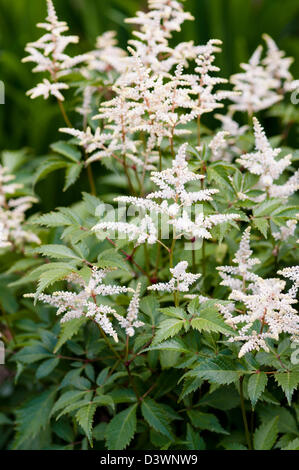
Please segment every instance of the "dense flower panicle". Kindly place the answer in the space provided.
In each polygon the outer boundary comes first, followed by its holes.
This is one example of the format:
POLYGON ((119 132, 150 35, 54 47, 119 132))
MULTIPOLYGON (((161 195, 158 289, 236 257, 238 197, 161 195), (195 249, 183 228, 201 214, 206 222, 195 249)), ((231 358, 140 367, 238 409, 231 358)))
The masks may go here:
MULTIPOLYGON (((215 118, 219 120, 222 124, 221 130, 223 137, 226 132, 225 138, 221 141, 222 145, 217 148, 216 155, 213 151, 210 161, 222 160, 230 162, 233 160, 234 155, 240 155, 242 151, 238 146, 236 141, 239 137, 243 135, 248 131, 249 127, 248 125, 241 126, 228 114, 215 114, 215 118)), ((212 143, 211 140, 210 147, 212 143)))
POLYGON ((235 290, 245 291, 247 286, 246 285, 247 281, 253 282, 259 278, 252 271, 252 267, 261 262, 256 258, 252 258, 252 251, 250 248, 250 233, 251 229, 249 226, 244 232, 241 239, 240 243, 239 248, 235 254, 233 261, 238 266, 222 266, 217 268, 222 279, 221 285, 223 285, 235 290))
POLYGON ((42 95, 46 100, 51 94, 59 100, 63 102, 64 98, 60 91, 70 88, 66 83, 60 81, 61 77, 65 76, 71 72, 73 68, 87 60, 88 54, 79 55, 72 58, 65 53, 65 50, 68 45, 78 43, 79 39, 77 36, 66 36, 62 34, 69 30, 67 23, 63 21, 59 21, 53 4, 52 0, 47 0, 48 15, 45 23, 39 23, 37 26, 47 31, 41 38, 34 42, 28 43, 25 49, 29 55, 22 62, 32 62, 36 64, 32 72, 48 72, 50 77, 50 81, 46 79, 41 83, 27 92, 32 99, 42 95))
MULTIPOLYGON (((232 322, 237 325, 246 323, 238 331, 239 336, 232 338, 232 341, 244 340, 250 344, 252 337, 256 338, 263 339, 265 334, 270 338, 278 341, 280 333, 289 333, 293 339, 299 334, 299 315, 292 305, 297 302, 289 293, 283 293, 286 282, 279 279, 266 279, 258 278, 251 287, 251 294, 233 290, 229 297, 232 300, 244 303, 247 312, 233 318, 232 322), (260 330, 252 335, 251 329, 256 320, 259 320, 259 326, 260 330)), ((241 357, 246 351, 246 342, 239 354, 241 357)), ((266 351, 268 347, 262 346, 266 351)))
POLYGON ((290 296, 295 298, 297 294, 297 292, 299 288, 299 265, 291 267, 285 268, 282 270, 278 271, 278 275, 279 274, 293 282, 293 286, 291 288, 288 293, 290 296))
POLYGON ((198 99, 198 110, 197 115, 201 116, 202 114, 213 111, 218 108, 223 107, 222 100, 231 98, 237 93, 233 91, 223 90, 214 90, 215 86, 228 83, 228 80, 218 77, 212 76, 211 74, 220 71, 219 67, 214 65, 215 57, 215 53, 221 52, 221 48, 219 47, 222 43, 222 41, 215 39, 210 39, 206 45, 199 46, 198 50, 199 54, 195 60, 196 64, 195 71, 196 75, 190 76, 190 84, 191 88, 190 93, 193 95, 197 95, 198 99))
POLYGON ((211 150, 212 153, 210 161, 215 161, 220 160, 224 150, 227 148, 227 142, 226 138, 230 135, 227 131, 218 131, 212 139, 208 146, 211 150))
POLYGON ((272 234, 274 239, 277 241, 281 240, 282 241, 286 241, 289 237, 294 236, 297 224, 298 221, 295 219, 291 219, 286 222, 286 226, 281 226, 278 232, 273 232, 272 234))
POLYGON ((269 351, 266 341, 267 337, 278 341, 280 333, 289 333, 294 340, 299 334, 299 316, 292 305, 297 302, 294 297, 299 286, 299 273, 297 266, 277 272, 295 283, 288 293, 284 293, 286 282, 280 279, 263 279, 259 276, 251 272, 252 267, 260 261, 252 257, 252 251, 250 247, 250 227, 248 227, 242 237, 239 248, 233 260, 238 265, 237 267, 223 266, 218 269, 223 280, 220 284, 230 287, 232 291, 228 299, 245 305, 245 311, 239 310, 234 314, 234 302, 228 306, 217 305, 219 312, 223 315, 226 322, 235 329, 236 333, 228 339, 232 342, 241 341, 245 344, 240 348, 239 357, 250 351, 262 349, 269 351), (246 281, 251 281, 247 286, 246 281))
POLYGON ((135 247, 146 242, 151 245, 157 243, 158 232, 156 227, 153 221, 149 215, 145 215, 140 221, 132 222, 114 222, 104 221, 99 223, 94 226, 92 230, 99 234, 99 235, 107 231, 109 234, 112 230, 114 232, 118 232, 118 239, 120 234, 127 236, 130 241, 135 241, 135 247))
POLYGON ((188 292, 190 287, 202 274, 197 274, 187 273, 186 270, 188 267, 188 261, 180 261, 175 267, 170 269, 172 277, 169 282, 165 283, 160 283, 154 284, 148 287, 148 290, 153 291, 161 291, 172 292, 176 291, 183 292, 188 292))
POLYGON ((285 52, 280 50, 274 40, 267 34, 263 34, 263 39, 265 40, 267 47, 266 57, 264 58, 262 62, 266 69, 269 74, 275 79, 280 80, 280 87, 284 92, 288 92, 298 88, 299 84, 299 80, 294 80, 292 75, 289 69, 292 64, 294 60, 292 57, 285 57, 285 52))
POLYGON ((1 248, 6 248, 10 246, 19 246, 25 243, 32 243, 39 244, 40 242, 39 238, 33 233, 24 229, 25 219, 25 212, 32 207, 33 202, 34 203, 38 201, 32 196, 14 197, 15 191, 22 189, 24 185, 13 182, 16 176, 8 174, 8 169, 0 165, 0 230, 1 248))
POLYGON ((254 53, 247 64, 242 63, 241 68, 245 71, 232 75, 230 80, 234 87, 234 91, 239 93, 229 98, 235 103, 230 106, 231 112, 238 111, 246 112, 251 115, 261 110, 266 109, 281 100, 282 96, 278 94, 276 90, 280 87, 280 82, 277 78, 273 78, 261 63, 262 46, 259 46, 254 53))
MULTIPOLYGON (((139 26, 139 30, 132 32, 136 39, 130 40, 129 43, 135 50, 137 54, 145 65, 148 66, 155 72, 163 74, 167 74, 173 66, 183 62, 187 65, 187 61, 195 58, 197 53, 197 49, 192 42, 181 43, 173 49, 169 45, 169 39, 171 39, 173 32, 180 31, 182 23, 187 20, 192 20, 194 19, 190 13, 184 11, 181 3, 174 0, 149 0, 148 4, 149 12, 138 11, 135 18, 130 18, 125 21, 139 26)), ((127 62, 130 64, 130 57, 127 62)))
POLYGON ((118 42, 116 38, 116 31, 107 31, 101 35, 97 37, 96 44, 96 48, 88 55, 90 56, 87 60, 87 67, 88 71, 94 71, 102 73, 105 72, 109 72, 110 70, 114 70, 120 73, 124 71, 127 67, 125 62, 123 59, 128 56, 125 51, 119 47, 117 47, 118 42))
MULTIPOLYGON (((195 221, 192 220, 186 209, 201 201, 212 201, 212 195, 219 191, 215 189, 207 189, 195 191, 188 191, 185 186, 191 182, 195 183, 203 179, 203 176, 192 171, 188 167, 186 152, 187 150, 187 144, 183 144, 179 149, 175 158, 172 162, 172 167, 162 171, 151 173, 151 179, 159 188, 160 190, 149 193, 146 198, 141 198, 126 196, 116 197, 116 201, 135 205, 146 211, 150 211, 151 215, 166 214, 169 218, 169 222, 177 232, 178 236, 194 237, 199 238, 211 238, 210 229, 214 226, 222 223, 231 221, 239 218, 239 214, 219 214, 205 215, 201 212, 195 215, 195 221), (155 199, 160 200, 156 204, 155 199)), ((134 222, 101 222, 93 228, 98 232, 108 229, 117 230, 129 234, 131 239, 136 239, 140 232, 139 226, 134 222)), ((157 240, 157 234, 149 220, 146 218, 140 222, 149 225, 150 230, 147 236, 142 235, 137 244, 147 241, 154 244, 157 240)))
POLYGON ((125 329, 127 335, 131 337, 135 335, 135 328, 138 328, 144 326, 144 323, 138 320, 138 316, 140 300, 140 294, 141 284, 138 284, 128 307, 127 314, 126 318, 116 313, 114 315, 119 321, 121 327, 125 329))
POLYGON ((271 197, 278 197, 287 198, 299 188, 299 173, 298 171, 284 184, 278 185, 273 182, 278 179, 285 169, 289 167, 292 157, 290 154, 278 160, 275 158, 280 154, 281 150, 272 148, 259 121, 254 116, 253 120, 256 152, 244 154, 237 161, 252 173, 260 176, 258 188, 266 192, 271 197))
MULTIPOLYGON (((111 270, 109 269, 99 269, 95 267, 92 270, 89 282, 85 282, 79 274, 67 276, 67 280, 71 283, 76 284, 79 288, 79 292, 63 291, 55 292, 51 295, 45 294, 26 294, 25 297, 32 297, 44 303, 46 303, 57 308, 57 315, 63 315, 61 322, 66 322, 72 319, 84 317, 90 318, 100 325, 104 332, 113 338, 117 342, 118 338, 111 321, 107 315, 116 316, 116 311, 108 305, 97 303, 97 296, 109 296, 132 292, 134 293, 133 289, 123 286, 104 284, 104 279, 111 270)), ((136 296, 134 296, 134 305, 136 306, 138 301, 136 296)), ((131 313, 135 306, 131 305, 131 313)))

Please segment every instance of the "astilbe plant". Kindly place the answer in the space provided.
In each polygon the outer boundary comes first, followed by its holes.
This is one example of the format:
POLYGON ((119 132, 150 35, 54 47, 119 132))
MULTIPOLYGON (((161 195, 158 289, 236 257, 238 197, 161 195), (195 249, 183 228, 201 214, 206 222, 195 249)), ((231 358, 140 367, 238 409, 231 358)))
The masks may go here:
POLYGON ((34 72, 45 73, 43 81, 28 92, 29 98, 57 99, 61 112, 61 141, 52 143, 50 155, 29 168, 36 184, 57 169, 66 169, 65 191, 87 173, 90 187, 79 201, 46 214, 37 213, 26 222, 25 213, 36 200, 30 195, 10 197, 25 187, 13 182, 7 168, 0 167, 0 245, 8 288, 3 305, 2 339, 7 343, 8 366, 17 372, 12 387, 19 405, 0 415, 0 426, 5 428, 5 443, 9 448, 86 449, 145 449, 299 449, 296 419, 299 377, 297 351, 299 324, 296 303, 298 278, 296 226, 299 210, 295 203, 299 177, 286 135, 270 137, 264 114, 254 115, 283 101, 298 86, 289 69, 292 62, 267 34, 265 55, 260 45, 243 69, 228 80, 219 77, 215 54, 221 52, 221 41, 212 39, 202 46, 192 42, 172 44, 184 21, 193 18, 177 0, 150 0, 147 12, 139 12, 128 22, 139 26, 125 51, 118 47, 114 32, 109 31, 98 37, 94 50, 72 57, 65 53, 66 46, 79 42, 77 36, 64 36, 69 26, 58 18, 52 0, 47 0, 47 22, 38 25, 47 31, 41 39, 27 45, 25 62, 35 62, 34 72), (207 114, 216 129, 208 129, 204 120, 207 114))

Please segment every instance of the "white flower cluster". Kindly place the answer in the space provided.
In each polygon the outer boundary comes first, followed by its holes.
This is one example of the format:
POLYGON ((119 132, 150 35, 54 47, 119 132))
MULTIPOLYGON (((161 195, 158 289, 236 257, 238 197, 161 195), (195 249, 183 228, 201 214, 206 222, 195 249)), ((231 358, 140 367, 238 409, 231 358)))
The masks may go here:
POLYGON ((241 156, 237 161, 244 167, 252 173, 260 176, 258 188, 262 190, 270 197, 287 198, 299 189, 299 170, 284 184, 278 185, 273 182, 278 179, 285 169, 290 165, 292 157, 291 153, 280 159, 275 158, 280 154, 281 149, 272 149, 263 129, 258 120, 254 116, 253 120, 256 152, 248 153, 241 156))
POLYGON ((299 275, 298 266, 285 269, 277 273, 293 281, 294 285, 288 292, 284 293, 286 282, 276 278, 272 279, 263 279, 249 270, 259 261, 251 257, 252 252, 249 245, 250 230, 248 228, 243 235, 239 248, 233 261, 239 265, 234 267, 227 266, 218 268, 223 279, 222 284, 232 289, 229 299, 244 305, 245 311, 237 310, 238 314, 234 315, 234 305, 222 306, 218 305, 219 310, 224 316, 226 322, 236 330, 236 335, 230 337, 229 342, 244 341, 239 353, 240 358, 249 351, 263 349, 268 352, 269 350, 266 340, 271 339, 278 340, 281 333, 290 333, 292 341, 297 339, 299 334, 299 317, 292 304, 296 303, 295 297, 299 284, 299 275), (245 281, 250 281, 248 286, 245 281))
POLYGON ((291 288, 288 293, 290 296, 295 298, 297 294, 297 290, 299 289, 299 265, 291 267, 285 268, 282 270, 278 271, 278 275, 279 274, 293 282, 293 284, 291 288))
POLYGON ((25 196, 16 198, 14 195, 16 191, 22 189, 24 185, 13 182, 15 176, 8 173, 8 169, 0 165, 0 248, 6 248, 10 246, 20 246, 27 242, 40 244, 39 238, 33 233, 24 229, 25 217, 25 212, 32 207, 32 203, 37 202, 36 198, 29 196, 25 196))
POLYGON ((274 232, 272 233, 273 237, 276 241, 284 241, 288 240, 289 237, 294 236, 297 224, 297 220, 295 219, 290 219, 286 222, 286 226, 281 226, 278 232, 274 232))
POLYGON ((108 315, 111 315, 119 320, 120 326, 126 329, 127 334, 131 336, 134 334, 134 329, 143 325, 142 322, 137 321, 138 310, 139 306, 139 286, 135 293, 133 289, 122 286, 105 284, 103 282, 106 276, 111 270, 107 269, 99 269, 93 267, 89 282, 85 282, 83 278, 77 274, 68 276, 67 280, 72 283, 77 284, 81 289, 79 292, 59 291, 52 294, 25 294, 26 297, 31 297, 53 306, 57 308, 57 315, 63 314, 62 323, 77 318, 86 317, 91 319, 101 327, 105 333, 112 337, 118 343, 118 337, 111 320, 108 315), (127 318, 122 317, 109 305, 98 303, 97 296, 110 296, 128 292, 133 292, 134 294, 129 306, 127 318))
POLYGON ((34 42, 28 43, 25 49, 29 55, 22 62, 32 62, 36 64, 32 72, 48 72, 51 80, 45 79, 35 87, 27 92, 32 99, 42 95, 46 100, 51 95, 55 96, 58 100, 63 101, 64 97, 61 91, 70 88, 67 84, 59 80, 63 77, 67 75, 78 65, 87 60, 88 54, 78 55, 72 58, 65 53, 65 50, 68 45, 78 43, 79 39, 77 36, 67 36, 63 34, 69 29, 67 23, 63 21, 59 21, 53 4, 52 0, 47 0, 48 15, 45 22, 37 24, 38 27, 47 31, 41 38, 34 42))
POLYGON ((217 268, 222 279, 220 284, 228 287, 234 290, 237 290, 245 292, 246 290, 248 281, 253 282, 258 279, 258 276, 251 272, 253 266, 261 262, 256 258, 252 258, 252 251, 250 248, 250 235, 251 229, 249 226, 244 232, 241 239, 239 248, 235 255, 233 262, 238 266, 221 266, 217 268))
MULTIPOLYGON (((110 70, 114 70, 120 73, 124 71, 127 67, 125 62, 123 59, 128 56, 124 50, 117 46, 116 31, 107 31, 101 35, 97 37, 95 49, 89 54, 89 58, 87 60, 87 71, 94 71, 102 73, 105 72, 109 72, 110 70)), ((87 76, 89 77, 89 73, 87 76)))
POLYGON ((121 327, 125 329, 127 335, 131 337, 134 336, 135 331, 134 328, 138 328, 144 326, 144 323, 138 320, 138 316, 140 300, 140 292, 141 284, 138 284, 137 287, 129 304, 126 317, 122 317, 122 316, 116 313, 114 315, 119 321, 121 327))
POLYGON ((268 35, 264 33, 263 38, 265 39, 267 47, 266 55, 262 60, 263 47, 260 45, 253 54, 248 64, 241 64, 241 68, 245 71, 232 76, 230 81, 234 86, 234 91, 241 92, 230 99, 235 103, 230 106, 231 111, 242 111, 247 112, 251 115, 255 113, 268 108, 282 99, 284 93, 292 91, 298 88, 299 84, 299 80, 294 80, 289 70, 294 59, 285 57, 285 52, 280 50, 272 38, 268 35))
MULTIPOLYGON (((137 39, 130 40, 129 44, 133 47, 143 63, 148 66, 155 72, 163 74, 167 74, 173 66, 182 63, 187 67, 187 60, 191 60, 195 58, 198 52, 192 41, 178 44, 174 49, 170 47, 169 41, 172 37, 172 33, 181 30, 181 26, 184 21, 194 19, 190 13, 184 11, 181 3, 175 0, 148 0, 148 12, 138 11, 135 18, 126 19, 126 23, 131 23, 139 26, 139 30, 132 33, 137 39)), ((130 62, 130 57, 127 61, 130 62)))
POLYGON ((154 284, 148 287, 148 290, 153 291, 160 291, 173 292, 177 291, 182 292, 188 292, 190 287, 202 274, 197 274, 187 273, 186 270, 188 267, 188 261, 180 261, 174 268, 170 268, 170 270, 172 277, 169 282, 164 283, 160 283, 154 284))
POLYGON ((212 201, 212 195, 218 192, 218 190, 212 189, 205 189, 194 191, 188 191, 185 187, 187 183, 197 182, 203 179, 203 176, 189 170, 186 156, 187 144, 183 144, 179 149, 175 159, 172 162, 172 167, 158 172, 152 172, 151 179, 159 188, 159 190, 148 194, 146 198, 141 198, 125 196, 121 196, 115 199, 116 201, 135 205, 145 211, 150 211, 151 214, 141 219, 141 225, 137 225, 133 222, 101 222, 92 229, 99 233, 105 230, 117 230, 121 233, 125 233, 129 235, 130 240, 137 239, 137 245, 146 241, 151 244, 157 242, 157 230, 154 229, 154 221, 150 222, 150 219, 155 217, 159 214, 163 214, 170 218, 168 223, 172 225, 177 237, 183 236, 194 238, 211 238, 211 234, 209 230, 213 227, 224 222, 228 222, 239 218, 239 214, 220 214, 204 215, 202 211, 195 215, 195 220, 192 221, 190 211, 186 210, 200 201, 212 201), (159 200, 163 202, 155 202, 154 199, 159 200), (148 231, 143 231, 146 225, 148 231))
POLYGON ((215 118, 219 120, 222 124, 221 129, 212 139, 209 146, 212 152, 209 160, 213 162, 219 160, 231 162, 233 159, 234 155, 241 155, 241 150, 236 144, 237 139, 241 136, 245 134, 250 127, 247 125, 240 126, 230 115, 226 114, 215 114, 215 118))

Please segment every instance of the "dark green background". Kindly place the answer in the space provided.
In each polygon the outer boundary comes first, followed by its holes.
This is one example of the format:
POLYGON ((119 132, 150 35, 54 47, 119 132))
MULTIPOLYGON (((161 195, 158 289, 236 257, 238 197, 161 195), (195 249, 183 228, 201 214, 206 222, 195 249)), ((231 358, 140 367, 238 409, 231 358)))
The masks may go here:
MULTIPOLYGON (((32 101, 25 96, 25 91, 32 87, 38 80, 38 75, 33 76, 31 72, 31 64, 21 64, 20 60, 24 55, 24 47, 27 42, 38 38, 41 33, 34 25, 45 17, 45 0, 0 0, 0 79, 4 81, 6 88, 6 105, 0 108, 0 132, 1 148, 15 149, 24 146, 29 146, 36 152, 45 152, 61 121, 56 104, 39 99, 32 101)), ((222 56, 217 59, 225 77, 239 70, 238 65, 241 61, 247 61, 249 56, 261 41, 261 33, 268 32, 288 54, 299 58, 299 0, 186 0, 185 9, 191 12, 197 20, 185 22, 182 33, 176 35, 175 41, 194 39, 196 43, 204 43, 210 38, 221 38, 224 43, 222 56)), ((134 14, 136 10, 145 7, 147 1, 141 0, 54 0, 60 18, 68 22, 72 33, 80 36, 81 42, 74 52, 91 49, 97 35, 108 29, 116 29, 122 46, 124 47, 133 26, 124 24, 123 19, 134 14)), ((291 68, 295 77, 299 77, 299 61, 291 68)))

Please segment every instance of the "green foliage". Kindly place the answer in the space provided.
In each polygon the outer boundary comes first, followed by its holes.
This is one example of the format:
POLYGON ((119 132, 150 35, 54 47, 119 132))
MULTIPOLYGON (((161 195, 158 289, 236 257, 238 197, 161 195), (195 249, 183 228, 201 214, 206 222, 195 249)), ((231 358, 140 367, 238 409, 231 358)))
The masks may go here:
MULTIPOLYGON (((278 278, 277 270, 297 264, 296 235, 282 241, 273 236, 299 213, 296 194, 284 202, 279 198, 260 199, 259 176, 250 173, 238 163, 234 154, 231 162, 210 160, 209 143, 217 125, 214 119, 204 115, 201 131, 202 151, 197 150, 197 128, 191 122, 188 137, 174 136, 174 149, 188 139, 188 165, 196 174, 204 173, 203 188, 216 188, 214 201, 201 201, 204 214, 238 214, 240 219, 211 228, 211 237, 199 245, 179 238, 154 245, 135 246, 129 239, 110 239, 108 233, 99 238, 91 228, 105 217, 96 212, 101 203, 113 204, 114 197, 126 194, 145 196, 153 189, 147 173, 142 187, 143 173, 117 150, 117 158, 105 158, 90 165, 93 181, 85 163, 86 155, 75 139, 63 140, 57 129, 65 125, 54 100, 29 100, 23 93, 33 85, 31 73, 20 61, 26 41, 31 41, 36 33, 33 26, 45 16, 43 3, 30 0, 1 0, 0 5, 1 80, 5 81, 7 105, 0 108, 2 164, 16 175, 16 182, 25 185, 15 193, 20 197, 37 195, 38 201, 29 212, 23 226, 39 237, 41 244, 27 243, 4 251, 0 246, 0 331, 6 350, 6 364, 0 367, 0 449, 54 449, 135 450, 144 449, 193 450, 218 449, 299 450, 298 351, 284 332, 278 339, 266 339, 267 348, 250 351, 240 358, 240 342, 230 342, 227 337, 237 335, 232 324, 225 320, 219 308, 230 306, 229 289, 221 283, 217 266, 232 265, 242 231, 251 226, 252 250, 260 262, 254 268, 254 273, 267 278, 278 278), (139 283, 141 295, 138 318, 144 325, 131 336, 116 322, 117 342, 92 318, 84 316, 60 324, 55 308, 37 303, 38 294, 49 296, 61 291, 71 294, 80 290, 80 284, 74 285, 68 276, 80 276, 81 284, 89 282, 92 267, 107 270, 107 283, 130 287, 130 291, 108 297, 92 294, 93 302, 113 308, 118 316, 125 317, 134 290, 139 283), (189 262, 188 272, 202 275, 187 292, 148 292, 147 286, 169 281, 169 269, 183 259, 189 262), (244 430, 251 415, 252 421, 249 438, 244 430), (206 299, 191 299, 186 294, 200 294, 206 299), (126 169, 133 182, 131 190, 127 181, 126 169)), ((239 63, 247 61, 260 39, 260 34, 267 30, 293 56, 299 51, 295 34, 298 6, 296 1, 286 0, 282 10, 278 0, 254 2, 187 0, 186 6, 200 22, 184 28, 175 38, 181 41, 205 42, 212 36, 225 40, 223 56, 217 60, 225 76, 239 70, 239 63)), ((73 49, 78 53, 92 48, 97 35, 107 29, 116 29, 123 47, 130 36, 131 26, 123 23, 124 17, 133 16, 141 2, 137 0, 124 1, 119 0, 72 2, 57 2, 58 15, 80 33, 83 41, 73 49)), ((291 177, 298 165, 297 135, 298 109, 284 100, 259 116, 272 138, 282 147, 282 155, 293 153, 292 163, 286 172, 291 177)), ((69 77, 70 89, 66 94, 65 109, 74 126, 82 128, 81 117, 75 110, 81 103, 82 91, 86 85, 96 85, 98 97, 92 105, 94 115, 101 102, 114 96, 109 83, 115 77, 108 72, 89 80, 81 76, 69 77)), ((234 143, 242 154, 253 150, 252 130, 250 126, 234 143)), ((164 139, 153 155, 161 153, 161 165, 168 168, 172 159, 171 145, 164 139)), ((135 139, 146 144, 144 132, 136 131, 135 139)), ((97 123, 90 115, 85 124, 94 129, 97 123)), ((238 315, 247 312, 237 302, 238 315)), ((237 116, 241 124, 247 123, 247 117, 237 116)))

